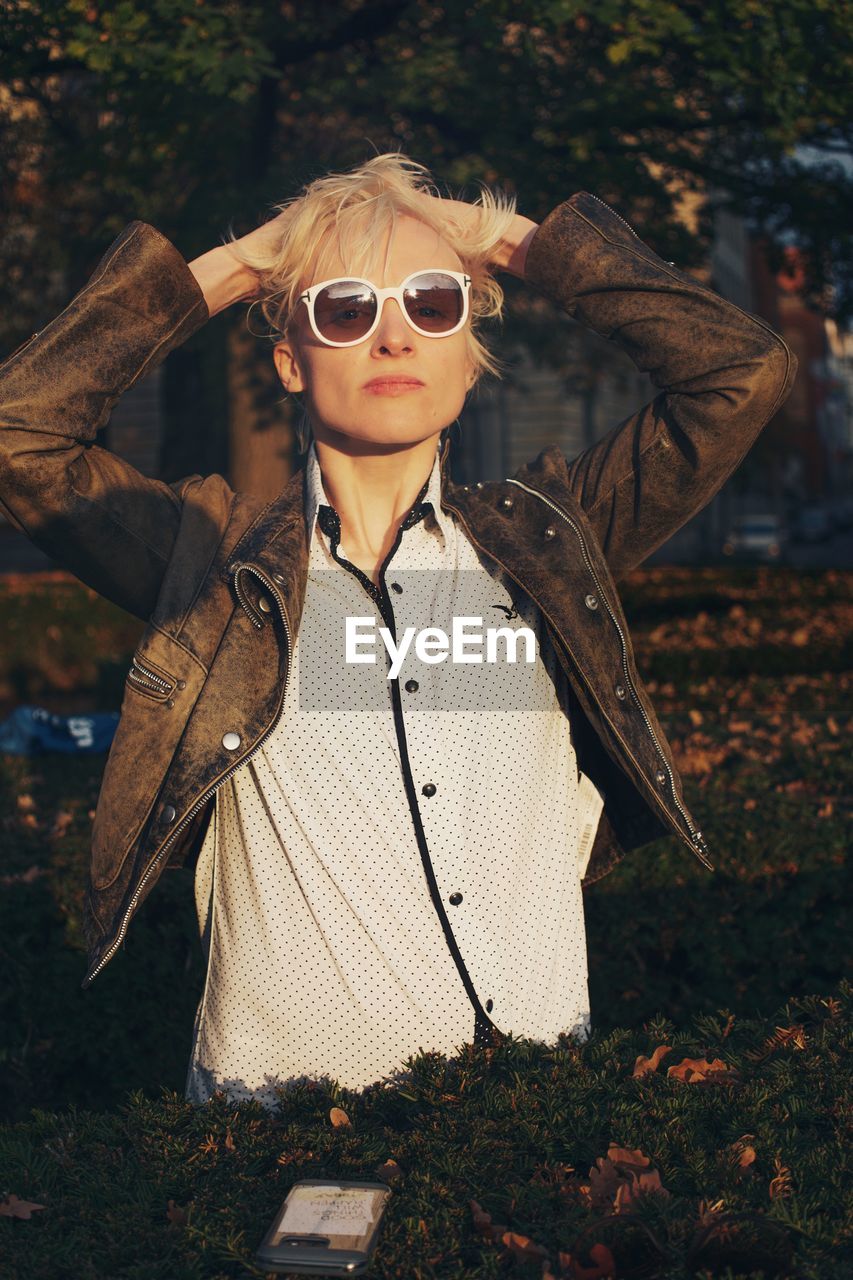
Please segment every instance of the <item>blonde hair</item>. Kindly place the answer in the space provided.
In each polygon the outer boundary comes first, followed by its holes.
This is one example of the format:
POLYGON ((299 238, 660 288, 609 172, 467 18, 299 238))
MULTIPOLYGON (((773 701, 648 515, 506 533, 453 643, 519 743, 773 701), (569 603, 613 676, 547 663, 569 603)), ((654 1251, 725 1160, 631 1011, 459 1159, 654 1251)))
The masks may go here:
MULTIPOLYGON (((464 225, 453 217, 454 198, 446 198, 447 212, 422 200, 424 194, 442 198, 426 167, 398 152, 383 153, 348 171, 328 174, 305 185, 301 194, 272 207, 271 219, 288 210, 290 216, 282 222, 281 240, 259 245, 239 245, 231 227, 224 240, 231 253, 260 276, 260 295, 251 305, 259 307, 272 332, 266 336, 274 343, 291 336, 300 294, 311 280, 323 278, 324 262, 337 250, 351 272, 364 275, 375 261, 380 243, 402 213, 414 216, 432 228, 454 249, 471 278, 470 321, 466 328, 467 356, 474 373, 472 387, 485 372, 501 378, 502 364, 476 334, 476 325, 482 318, 503 316, 504 291, 490 270, 489 252, 505 235, 516 214, 516 197, 481 186, 480 198, 474 202, 481 211, 478 226, 464 225)), ((306 421, 299 426, 300 447, 305 448, 306 421)))

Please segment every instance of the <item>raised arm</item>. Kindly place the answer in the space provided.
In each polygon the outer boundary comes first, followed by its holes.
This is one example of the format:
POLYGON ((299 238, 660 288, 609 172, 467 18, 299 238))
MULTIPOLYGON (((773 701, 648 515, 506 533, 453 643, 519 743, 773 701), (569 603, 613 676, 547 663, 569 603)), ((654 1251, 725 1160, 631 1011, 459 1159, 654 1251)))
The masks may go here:
POLYGON ((527 243, 524 278, 573 317, 620 347, 660 390, 653 400, 618 424, 605 437, 573 459, 564 459, 564 482, 590 518, 615 578, 621 576, 646 558, 710 500, 736 468, 791 389, 798 362, 784 341, 766 322, 740 308, 655 254, 610 207, 583 190, 552 211, 527 243))
POLYGON ((190 476, 171 485, 144 476, 121 458, 93 443, 119 397, 227 304, 251 295, 258 282, 222 245, 189 266, 173 244, 150 224, 134 220, 109 246, 90 279, 63 311, 0 364, 0 503, 9 520, 49 555, 97 591, 144 620, 151 614, 174 542, 186 496, 195 485, 226 485, 221 477, 190 476))

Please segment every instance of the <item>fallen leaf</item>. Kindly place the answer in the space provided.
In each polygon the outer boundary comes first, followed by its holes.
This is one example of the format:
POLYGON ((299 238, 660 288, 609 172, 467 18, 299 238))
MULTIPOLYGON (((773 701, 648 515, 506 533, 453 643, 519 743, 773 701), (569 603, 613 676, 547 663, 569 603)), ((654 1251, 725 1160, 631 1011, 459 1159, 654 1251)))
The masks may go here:
POLYGON ((226 1130, 226 1136, 224 1140, 224 1148, 229 1151, 235 1151, 235 1143, 229 1126, 226 1130))
POLYGON ((619 1213, 633 1208, 645 1193, 660 1193, 668 1198, 669 1194, 662 1184, 658 1170, 652 1169, 628 1180, 623 1181, 617 1189, 613 1204, 614 1212, 619 1213))
POLYGON ((680 1063, 670 1066, 666 1075, 688 1082, 696 1082, 722 1075, 727 1074, 729 1070, 725 1062, 717 1058, 710 1062, 704 1058, 684 1058, 680 1063))
POLYGON ((481 1207, 477 1201, 472 1199, 468 1202, 472 1213, 474 1230, 494 1241, 499 1241, 501 1236, 508 1230, 507 1224, 496 1224, 492 1222, 491 1215, 481 1207))
POLYGON ((722 1198, 714 1202, 709 1202, 704 1199, 700 1199, 697 1207, 698 1211, 699 1222, 701 1226, 707 1226, 712 1224, 718 1214, 725 1207, 725 1202, 722 1198))
POLYGON ((176 1205, 174 1199, 169 1199, 167 1203, 166 1215, 169 1221, 177 1225, 181 1226, 185 1225, 187 1216, 186 1209, 176 1205))
POLYGON ((775 1029, 776 1034, 773 1038, 776 1044, 780 1046, 791 1045, 795 1048, 801 1050, 805 1049, 807 1041, 807 1037, 803 1025, 796 1024, 787 1028, 777 1026, 775 1029))
POLYGON ((573 1280, 603 1280, 607 1277, 613 1277, 617 1275, 615 1261, 611 1252, 604 1244, 596 1243, 590 1247, 587 1251, 594 1265, 590 1267, 584 1267, 574 1257, 571 1262, 573 1280))
POLYGON ((16 1195, 10 1193, 5 1201, 0 1202, 0 1215, 25 1219, 30 1219, 34 1211, 46 1209, 44 1205, 21 1199, 16 1195))
POLYGON ((589 1206, 600 1212, 613 1211, 617 1213, 635 1202, 644 1192, 658 1192, 666 1196, 670 1195, 661 1184, 658 1171, 651 1167, 649 1158, 638 1149, 625 1149, 611 1143, 606 1158, 599 1157, 589 1171, 589 1206))
POLYGON ((30 794, 22 794, 18 796, 16 801, 18 809, 22 811, 33 811, 36 807, 35 802, 30 794))
POLYGON ((388 1159, 381 1165, 376 1168, 375 1172, 377 1177, 387 1182, 393 1182, 403 1176, 403 1171, 394 1159, 388 1159))
POLYGON ((528 1237, 512 1231, 505 1231, 501 1237, 501 1243, 510 1250, 513 1257, 523 1260, 536 1257, 548 1258, 548 1251, 542 1246, 538 1245, 528 1237))
POLYGON ((329 1113, 329 1117, 333 1127, 352 1127, 350 1119, 345 1111, 337 1107, 332 1107, 329 1113))
POLYGON ((749 1169, 749 1173, 755 1171, 750 1167, 756 1160, 756 1149, 752 1145, 755 1135, 751 1133, 746 1133, 734 1141, 729 1149, 738 1159, 738 1169, 749 1169))
POLYGON ((786 1197, 792 1193, 792 1182, 789 1168, 783 1165, 778 1156, 773 1160, 777 1173, 769 1185, 769 1198, 777 1199, 786 1197))
POLYGON ((632 1073, 632 1077, 638 1077, 648 1072, 655 1071, 663 1057, 671 1051, 671 1046, 665 1045, 660 1045, 655 1049, 650 1057, 644 1057, 642 1054, 637 1056, 632 1073))

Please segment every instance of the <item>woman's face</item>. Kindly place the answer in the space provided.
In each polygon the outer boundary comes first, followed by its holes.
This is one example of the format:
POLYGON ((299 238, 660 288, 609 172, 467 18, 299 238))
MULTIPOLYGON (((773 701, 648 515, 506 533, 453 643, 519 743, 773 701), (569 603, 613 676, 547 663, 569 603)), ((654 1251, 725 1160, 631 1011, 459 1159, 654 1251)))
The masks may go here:
MULTIPOLYGON (((299 302, 293 339, 276 344, 273 352, 278 375, 289 392, 301 392, 316 439, 344 445, 342 437, 371 444, 411 445, 436 435, 458 416, 475 375, 467 353, 467 333, 471 319, 457 332, 441 339, 419 335, 409 324, 395 299, 387 298, 376 330, 360 344, 339 348, 327 346, 312 332, 305 303, 299 302), (390 393, 368 388, 365 384, 384 376, 405 375, 419 380, 420 385, 406 385, 390 393)), ((384 237, 377 256, 380 266, 363 273, 377 287, 399 286, 412 272, 426 268, 465 269, 457 254, 433 229, 411 215, 398 216, 395 230, 384 237)), ((321 280, 350 274, 337 253, 325 263, 321 280)))

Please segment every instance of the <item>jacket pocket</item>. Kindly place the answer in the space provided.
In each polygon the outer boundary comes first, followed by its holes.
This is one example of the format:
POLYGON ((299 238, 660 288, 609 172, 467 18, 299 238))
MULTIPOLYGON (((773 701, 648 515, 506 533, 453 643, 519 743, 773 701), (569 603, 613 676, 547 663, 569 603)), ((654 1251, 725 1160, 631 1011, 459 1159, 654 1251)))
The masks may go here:
POLYGON ((125 868, 129 854, 151 812, 205 680, 205 670, 185 647, 155 627, 149 627, 136 649, 126 680, 120 718, 106 764, 92 832, 92 883, 97 892, 115 885, 125 868))
POLYGON ((133 690, 157 701, 167 701, 175 689, 178 680, 161 666, 152 661, 150 657, 140 657, 138 650, 133 656, 132 663, 126 678, 126 686, 133 690))

